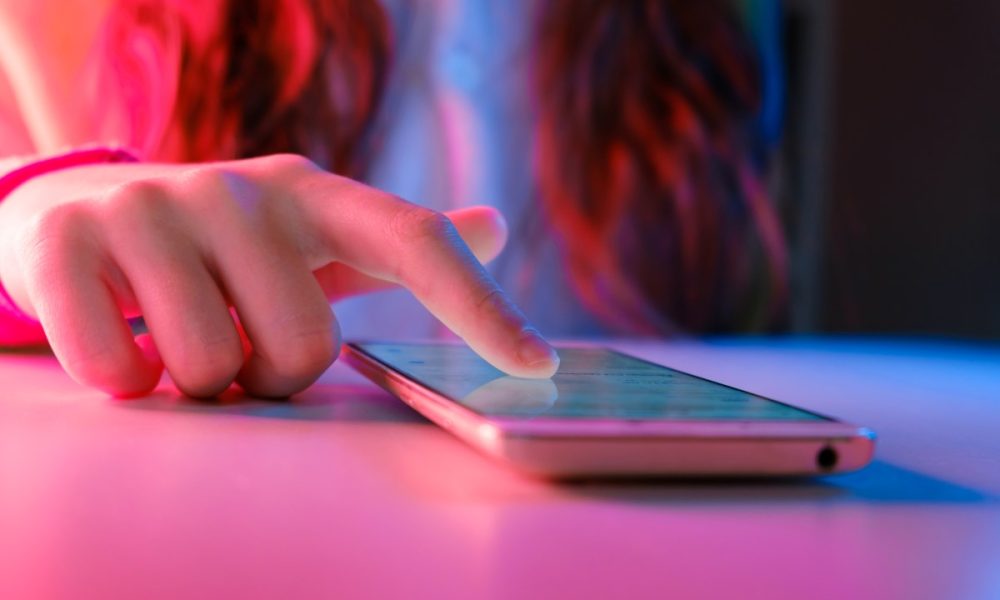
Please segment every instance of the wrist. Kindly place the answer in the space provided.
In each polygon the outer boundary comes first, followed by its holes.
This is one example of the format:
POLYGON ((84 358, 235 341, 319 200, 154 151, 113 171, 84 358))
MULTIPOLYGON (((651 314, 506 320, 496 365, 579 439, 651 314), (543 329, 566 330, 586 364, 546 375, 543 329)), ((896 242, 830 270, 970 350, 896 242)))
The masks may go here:
POLYGON ((42 204, 50 204, 63 195, 54 190, 52 184, 57 175, 64 175, 69 171, 79 171, 93 165, 105 165, 112 163, 133 162, 137 160, 132 154, 121 150, 109 148, 93 148, 73 151, 45 158, 6 162, 7 171, 0 173, 0 344, 36 343, 44 340, 30 304, 21 286, 15 249, 19 232, 30 217, 32 205, 37 211, 39 202, 30 200, 43 200, 42 204), (37 193, 44 188, 45 194, 37 193))

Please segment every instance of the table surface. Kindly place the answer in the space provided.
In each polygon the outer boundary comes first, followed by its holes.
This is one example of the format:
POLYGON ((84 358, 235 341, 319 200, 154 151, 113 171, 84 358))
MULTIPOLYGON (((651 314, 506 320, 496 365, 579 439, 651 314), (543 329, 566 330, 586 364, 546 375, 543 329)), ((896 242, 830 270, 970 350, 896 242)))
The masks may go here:
POLYGON ((749 339, 611 344, 643 357, 870 427, 880 435, 874 463, 860 473, 794 482, 649 482, 556 484, 524 478, 483 457, 338 363, 309 391, 285 403, 229 396, 212 403, 179 398, 167 382, 148 398, 119 402, 75 385, 47 355, 6 353, 0 362, 0 598, 154 598, 383 597, 530 598, 581 597, 906 598, 1000 598, 1000 346, 946 342, 863 339, 749 339))

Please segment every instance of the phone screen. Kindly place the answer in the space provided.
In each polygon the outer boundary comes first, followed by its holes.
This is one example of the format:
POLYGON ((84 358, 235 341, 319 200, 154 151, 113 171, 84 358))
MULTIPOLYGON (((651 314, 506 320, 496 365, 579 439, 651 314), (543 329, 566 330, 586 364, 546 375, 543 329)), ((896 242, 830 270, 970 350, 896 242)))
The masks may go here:
POLYGON ((642 420, 735 421, 827 421, 831 419, 778 402, 609 350, 596 348, 559 348, 561 367, 552 379, 536 380, 511 377, 494 368, 463 345, 357 343, 358 348, 390 368, 484 416, 528 418, 642 420))

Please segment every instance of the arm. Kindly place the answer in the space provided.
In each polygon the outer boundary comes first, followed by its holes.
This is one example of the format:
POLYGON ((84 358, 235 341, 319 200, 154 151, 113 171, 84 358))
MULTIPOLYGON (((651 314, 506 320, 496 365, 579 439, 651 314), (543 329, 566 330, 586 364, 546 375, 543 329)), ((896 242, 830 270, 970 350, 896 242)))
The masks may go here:
MULTIPOLYGON (((28 129, 39 153, 50 154, 62 149, 96 141, 94 115, 87 87, 93 83, 94 70, 93 53, 98 46, 95 42, 112 6, 111 0, 39 0, 28 2, 17 0, 0 0, 0 70, 11 85, 20 114, 28 129)), ((113 99, 103 98, 107 102, 114 103, 113 99)))
MULTIPOLYGON (((170 17, 149 26, 134 23, 128 6, 132 3, 112 0, 0 0, 0 80, 5 80, 11 98, 0 98, 0 110, 13 110, 31 138, 35 152, 44 156, 72 148, 95 144, 125 145, 138 151, 145 157, 155 156, 162 141, 177 92, 182 30, 178 21, 170 17)), ((0 140, 0 156, 5 152, 0 140)))

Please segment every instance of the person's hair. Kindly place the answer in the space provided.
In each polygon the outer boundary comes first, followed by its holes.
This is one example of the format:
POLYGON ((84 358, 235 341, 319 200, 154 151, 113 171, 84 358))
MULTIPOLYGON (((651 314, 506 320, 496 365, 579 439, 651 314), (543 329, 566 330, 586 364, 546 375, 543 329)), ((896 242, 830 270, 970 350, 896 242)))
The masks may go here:
POLYGON ((708 0, 593 1, 547 0, 541 19, 536 51, 535 87, 538 104, 538 181, 541 199, 564 246, 567 264, 579 294, 591 310, 627 330, 658 331, 674 326, 704 332, 762 325, 773 319, 784 297, 784 252, 780 228, 761 181, 761 165, 755 164, 753 120, 762 94, 752 51, 724 2, 708 0))
MULTIPOLYGON (((535 43, 531 56, 536 116, 536 186, 542 217, 560 244, 565 264, 578 296, 591 311, 622 332, 710 331, 767 327, 779 319, 785 300, 785 261, 782 231, 762 181, 763 159, 752 125, 762 93, 752 50, 724 0, 546 0, 537 4, 535 43)), ((386 16, 377 0, 220 0, 220 26, 207 45, 196 46, 181 21, 180 79, 163 149, 174 160, 194 161, 247 157, 276 152, 301 152, 334 171, 363 179, 372 153, 371 132, 390 62, 391 38, 386 16)), ((123 0, 120 7, 137 22, 164 17, 149 6, 157 0, 123 0)))

